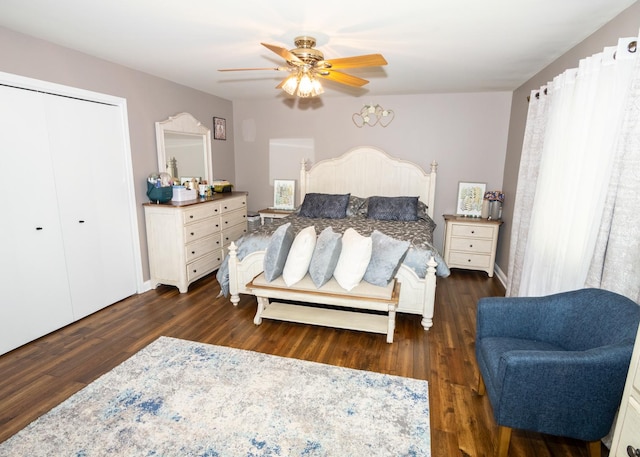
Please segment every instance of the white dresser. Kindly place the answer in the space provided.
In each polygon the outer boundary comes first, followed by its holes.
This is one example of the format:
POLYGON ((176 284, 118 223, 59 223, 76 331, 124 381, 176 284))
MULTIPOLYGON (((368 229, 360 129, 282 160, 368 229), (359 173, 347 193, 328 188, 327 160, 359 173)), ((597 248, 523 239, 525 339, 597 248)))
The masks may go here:
POLYGON ((499 230, 502 220, 490 220, 450 215, 444 215, 445 224, 444 260, 450 268, 459 268, 486 271, 489 277, 493 277, 496 251, 499 230))
POLYGON ((612 444, 610 456, 615 457, 640 456, 640 327, 636 339, 636 340, 621 404, 615 428, 612 444))
POLYGON ((234 192, 233 193, 215 194, 212 198, 162 204, 144 203, 151 282, 153 288, 160 284, 177 286, 181 293, 185 293, 191 283, 215 270, 220 266, 229 245, 247 232, 247 200, 246 193, 234 192))

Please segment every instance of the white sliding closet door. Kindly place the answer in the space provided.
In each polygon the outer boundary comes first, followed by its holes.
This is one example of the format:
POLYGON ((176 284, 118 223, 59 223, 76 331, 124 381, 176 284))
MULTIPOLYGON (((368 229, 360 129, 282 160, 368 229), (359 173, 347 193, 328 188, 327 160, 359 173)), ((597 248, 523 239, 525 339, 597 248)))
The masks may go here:
POLYGON ((128 191, 124 152, 123 122, 119 107, 65 97, 46 95, 46 108, 49 136, 64 243, 74 319, 79 319, 135 293, 136 289, 131 223, 128 202, 128 191))
POLYGON ((62 234, 58 213, 58 209, 42 94, 0 85, 0 161, 2 168, 2 217, 0 221, 0 354, 8 351, 65 325, 73 321, 62 234))

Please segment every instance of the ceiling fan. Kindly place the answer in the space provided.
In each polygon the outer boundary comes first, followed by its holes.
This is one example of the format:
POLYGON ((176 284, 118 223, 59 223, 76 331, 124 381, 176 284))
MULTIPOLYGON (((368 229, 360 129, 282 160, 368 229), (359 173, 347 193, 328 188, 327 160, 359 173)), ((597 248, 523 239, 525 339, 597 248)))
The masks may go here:
POLYGON ((314 48, 317 39, 309 36, 298 36, 294 41, 296 48, 290 50, 277 46, 265 43, 261 44, 281 57, 286 60, 287 66, 260 68, 244 68, 222 69, 218 71, 240 71, 267 70, 284 71, 290 73, 276 88, 282 89, 289 94, 301 97, 313 97, 324 92, 319 80, 321 78, 354 87, 360 87, 365 85, 370 81, 339 71, 343 69, 386 65, 388 63, 381 54, 373 54, 325 60, 322 52, 314 48))

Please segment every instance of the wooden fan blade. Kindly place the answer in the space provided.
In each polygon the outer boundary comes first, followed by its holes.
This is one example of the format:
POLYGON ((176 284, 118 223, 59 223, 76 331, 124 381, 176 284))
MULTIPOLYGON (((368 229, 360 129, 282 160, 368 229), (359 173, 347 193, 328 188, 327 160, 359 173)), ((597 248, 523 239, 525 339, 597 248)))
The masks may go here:
POLYGON ((243 71, 264 70, 285 71, 289 70, 287 68, 283 67, 267 67, 263 68, 241 68, 221 69, 217 70, 221 72, 234 71, 243 71))
POLYGON ((288 79, 290 77, 288 76, 282 80, 275 88, 278 89, 282 89, 282 88, 288 79))
POLYGON ((272 45, 265 43, 260 43, 264 46, 286 60, 292 62, 303 63, 299 58, 286 49, 278 46, 272 45))
POLYGON ((387 65, 387 62, 381 54, 368 54, 370 55, 365 55, 342 58, 332 59, 317 63, 317 67, 322 67, 325 63, 327 68, 335 69, 352 68, 360 67, 379 66, 387 65))
POLYGON ((327 75, 316 72, 316 75, 329 80, 355 87, 360 87, 366 85, 369 81, 355 76, 335 71, 330 71, 327 75))

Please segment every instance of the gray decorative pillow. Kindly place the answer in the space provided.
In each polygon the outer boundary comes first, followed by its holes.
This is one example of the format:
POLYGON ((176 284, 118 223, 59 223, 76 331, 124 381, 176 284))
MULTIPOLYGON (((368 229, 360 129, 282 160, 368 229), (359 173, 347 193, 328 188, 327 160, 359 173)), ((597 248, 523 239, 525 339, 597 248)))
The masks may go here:
POLYGON ((305 197, 300 209, 299 215, 302 217, 315 218, 321 218, 340 219, 346 217, 346 211, 349 200, 350 194, 335 194, 307 193, 305 197))
POLYGON ((373 196, 368 198, 368 206, 367 215, 368 219, 399 221, 418 221, 418 197, 411 197, 407 196, 397 197, 387 197, 373 196))
POLYGON ((318 289, 323 286, 332 277, 342 249, 342 245, 341 234, 333 231, 332 227, 326 227, 320 234, 317 240, 309 268, 309 274, 313 282, 318 289))
POLYGON ((409 241, 401 241, 388 236, 376 230, 371 233, 372 245, 372 255, 363 279, 365 281, 375 285, 385 287, 395 275, 410 245, 409 241))
POLYGON ((347 217, 352 217, 361 215, 366 216, 367 210, 367 199, 351 195, 349 198, 349 202, 347 207, 346 214, 347 217))
POLYGON ((295 237, 294 231, 290 222, 279 227, 273 234, 270 239, 265 253, 263 266, 264 270, 265 279, 270 282, 282 275, 283 270, 292 244, 295 237))

